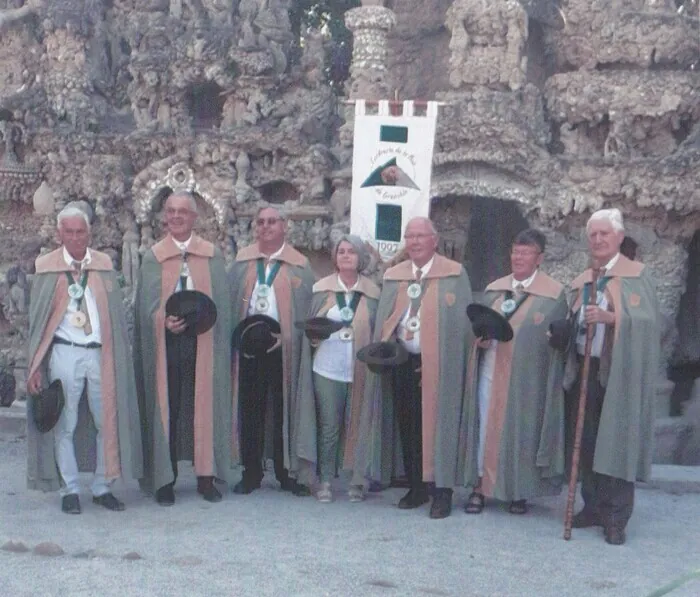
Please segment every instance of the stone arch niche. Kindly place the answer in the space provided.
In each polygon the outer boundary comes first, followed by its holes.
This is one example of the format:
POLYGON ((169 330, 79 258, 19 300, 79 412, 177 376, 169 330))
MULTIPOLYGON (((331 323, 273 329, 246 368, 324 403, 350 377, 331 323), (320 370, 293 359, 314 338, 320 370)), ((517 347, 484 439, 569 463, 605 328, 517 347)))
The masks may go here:
POLYGON ((439 252, 450 258, 463 263, 469 274, 473 291, 483 291, 490 282, 510 272, 510 251, 511 243, 516 234, 530 226, 522 213, 518 202, 477 195, 453 195, 435 197, 432 201, 431 216, 440 234, 439 252))

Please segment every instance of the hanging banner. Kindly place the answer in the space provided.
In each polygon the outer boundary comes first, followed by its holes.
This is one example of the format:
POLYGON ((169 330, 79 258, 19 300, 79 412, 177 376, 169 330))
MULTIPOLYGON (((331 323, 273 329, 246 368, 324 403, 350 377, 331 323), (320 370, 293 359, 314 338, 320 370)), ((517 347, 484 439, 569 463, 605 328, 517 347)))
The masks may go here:
POLYGON ((414 102, 404 100, 402 115, 396 116, 390 114, 389 101, 379 101, 377 114, 367 115, 365 100, 356 100, 355 111, 351 207, 351 233, 371 242, 385 261, 393 256, 402 248, 404 227, 411 218, 419 216, 429 217, 432 161, 438 106, 438 102, 428 102, 424 115, 414 116, 414 102))

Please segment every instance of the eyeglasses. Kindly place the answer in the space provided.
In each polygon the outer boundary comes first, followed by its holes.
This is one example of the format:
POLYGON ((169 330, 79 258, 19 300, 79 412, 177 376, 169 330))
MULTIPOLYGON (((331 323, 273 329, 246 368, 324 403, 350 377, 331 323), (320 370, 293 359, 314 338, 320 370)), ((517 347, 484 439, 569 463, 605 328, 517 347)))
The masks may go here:
POLYGON ((190 215, 194 212, 188 209, 180 209, 166 208, 165 213, 170 216, 185 216, 190 215))
POLYGON ((431 233, 420 233, 416 234, 410 234, 404 235, 404 241, 422 240, 426 238, 432 237, 435 236, 431 233))
POLYGON ((515 257, 528 257, 540 255, 541 251, 533 250, 523 250, 515 249, 511 251, 511 255, 515 257))
POLYGON ((268 218, 258 218, 256 221, 256 225, 261 227, 266 225, 271 226, 273 226, 279 222, 282 221, 282 218, 276 217, 272 217, 268 218))

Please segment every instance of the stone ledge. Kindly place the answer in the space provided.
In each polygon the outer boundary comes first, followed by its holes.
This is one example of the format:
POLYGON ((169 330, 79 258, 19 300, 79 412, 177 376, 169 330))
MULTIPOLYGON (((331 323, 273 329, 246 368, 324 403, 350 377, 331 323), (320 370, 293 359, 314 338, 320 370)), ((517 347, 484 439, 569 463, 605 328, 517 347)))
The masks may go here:
POLYGON ((662 490, 668 493, 677 494, 700 493, 700 466, 691 466, 669 465, 657 464, 659 465, 652 465, 651 479, 647 482, 637 482, 637 488, 662 490))
POLYGON ((0 408, 0 433, 9 433, 19 435, 24 435, 26 432, 26 406, 24 402, 16 402, 8 408, 0 408))

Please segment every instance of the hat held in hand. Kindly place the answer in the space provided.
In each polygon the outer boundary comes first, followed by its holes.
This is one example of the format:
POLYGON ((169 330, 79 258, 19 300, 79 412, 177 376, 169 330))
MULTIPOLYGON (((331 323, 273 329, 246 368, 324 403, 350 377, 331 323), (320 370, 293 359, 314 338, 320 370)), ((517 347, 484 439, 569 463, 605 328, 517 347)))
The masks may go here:
POLYGON ((176 292, 169 297, 165 307, 166 315, 182 318, 185 322, 187 326, 183 333, 190 336, 194 336, 202 334, 210 330, 215 324, 217 317, 217 309, 215 304, 209 296, 200 291, 194 290, 183 290, 185 291, 176 292))
POLYGON ((405 363, 409 357, 408 352, 403 345, 398 342, 376 342, 368 345, 358 351, 356 355, 357 359, 366 363, 369 369, 375 373, 382 373, 386 372, 391 368, 405 363))
POLYGON ((476 337, 488 340, 495 340, 501 342, 507 342, 512 340, 514 334, 511 326, 507 319, 500 313, 493 309, 484 305, 476 303, 472 303, 467 308, 467 315, 471 322, 473 331, 476 337))
POLYGON ((60 380, 56 379, 46 388, 42 390, 39 394, 31 396, 31 408, 35 425, 38 430, 43 433, 50 431, 54 428, 60 417, 65 404, 65 400, 62 385, 60 380))
POLYGON ((232 335, 232 349, 240 352, 245 358, 255 358, 263 355, 273 348, 278 340, 273 334, 280 335, 281 329, 279 322, 269 316, 262 314, 255 314, 244 319, 237 325, 232 335))
POLYGON ((310 340, 325 340, 329 338, 331 334, 340 330, 344 327, 342 322, 332 320, 326 317, 315 317, 302 321, 295 322, 295 326, 299 329, 304 330, 306 337, 310 340))
POLYGON ((571 319, 559 319, 551 323, 549 327, 549 345, 556 350, 563 351, 567 350, 571 338, 573 334, 573 327, 574 321, 571 319))

